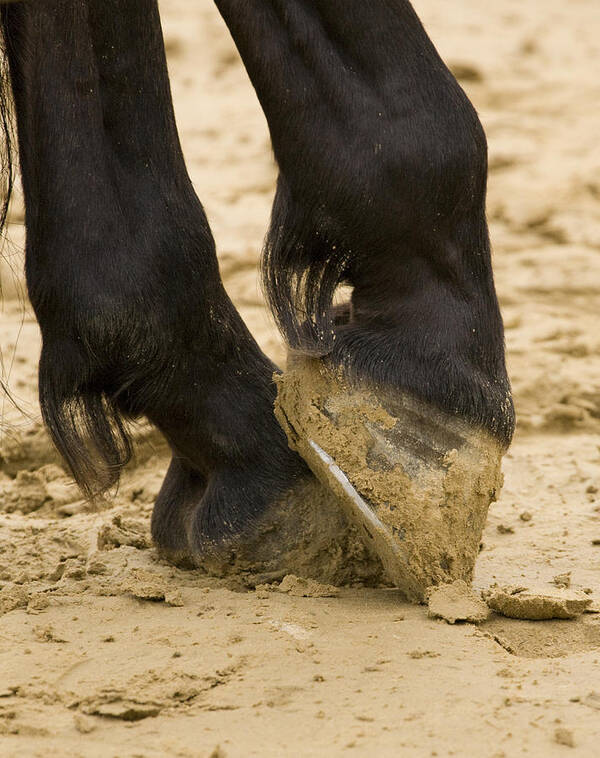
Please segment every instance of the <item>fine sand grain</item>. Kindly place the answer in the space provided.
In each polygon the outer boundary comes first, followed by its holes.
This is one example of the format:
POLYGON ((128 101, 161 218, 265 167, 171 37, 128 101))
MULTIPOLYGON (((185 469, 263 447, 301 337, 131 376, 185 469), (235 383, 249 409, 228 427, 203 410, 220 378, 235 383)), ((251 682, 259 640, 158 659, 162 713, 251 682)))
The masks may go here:
MULTIPOLYGON (((65 472, 40 425, 36 399, 38 326, 20 301, 23 230, 19 202, 11 209, 11 243, 5 250, 0 338, 4 373, 20 409, 4 399, 0 491, 0 755, 105 758, 232 758, 298 756, 469 756, 487 758, 597 757, 599 735, 600 615, 588 612, 573 620, 514 620, 494 613, 478 626, 429 618, 427 607, 407 604, 396 590, 357 586, 333 590, 281 576, 211 578, 200 572, 179 570, 160 560, 149 541, 149 517, 169 457, 161 437, 143 425, 137 429, 137 455, 117 492, 95 507, 85 502, 65 472)), ((600 609, 600 334, 598 327, 600 280, 600 167, 599 132, 600 4, 595 0, 501 0, 497 2, 416 0, 416 10, 478 109, 488 135, 490 166, 488 206, 497 284, 505 321, 509 364, 519 422, 514 443, 503 461, 504 487, 490 508, 473 581, 477 593, 495 584, 554 592, 556 576, 569 575, 570 591, 583 592, 600 609)), ((263 116, 227 33, 210 0, 165 0, 161 3, 177 116, 189 170, 212 223, 226 287, 264 350, 282 366, 286 356, 257 287, 256 264, 276 180, 263 116)), ((344 557, 331 555, 332 571, 344 557)))

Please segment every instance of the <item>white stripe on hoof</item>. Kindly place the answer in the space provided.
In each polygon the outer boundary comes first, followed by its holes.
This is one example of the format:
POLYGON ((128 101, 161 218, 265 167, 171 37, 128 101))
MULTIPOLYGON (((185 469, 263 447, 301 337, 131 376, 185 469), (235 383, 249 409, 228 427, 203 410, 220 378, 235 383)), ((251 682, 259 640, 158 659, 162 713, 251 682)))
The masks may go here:
POLYGON ((358 516, 363 525, 368 525, 374 533, 367 532, 371 538, 377 545, 379 554, 392 578, 396 579, 399 567, 404 578, 408 568, 406 557, 398 545, 396 539, 388 528, 376 515, 373 510, 365 501, 351 483, 346 475, 329 454, 325 451, 313 440, 309 439, 309 444, 320 459, 325 465, 330 473, 341 486, 354 507, 352 515, 354 519, 358 516))

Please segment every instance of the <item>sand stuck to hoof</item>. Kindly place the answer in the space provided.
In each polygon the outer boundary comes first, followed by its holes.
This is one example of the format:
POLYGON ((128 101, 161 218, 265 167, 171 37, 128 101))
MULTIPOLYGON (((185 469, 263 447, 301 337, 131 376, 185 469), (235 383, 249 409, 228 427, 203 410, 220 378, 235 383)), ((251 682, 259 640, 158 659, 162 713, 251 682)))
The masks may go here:
POLYGON ((587 595, 571 590, 551 589, 538 592, 524 588, 502 587, 492 587, 486 594, 486 602, 490 608, 500 614, 510 618, 528 620, 573 619, 583 614, 592 605, 592 599, 587 595))
POLYGON ((294 358, 283 376, 278 377, 277 417, 288 435, 290 445, 302 455, 315 473, 338 497, 348 516, 358 527, 365 541, 381 559, 389 579, 413 601, 424 602, 427 587, 460 579, 470 583, 489 504, 496 498, 502 483, 500 468, 502 449, 489 435, 456 418, 402 393, 387 394, 349 385, 344 378, 314 359, 294 358))
POLYGON ((440 585, 431 589, 428 593, 428 615, 432 618, 440 618, 451 624, 458 622, 481 623, 487 620, 490 614, 490 609, 478 594, 462 580, 457 580, 451 584, 440 585))
POLYGON ((220 557, 187 556, 199 567, 216 576, 239 576, 247 587, 282 580, 288 573, 329 585, 345 585, 358 582, 375 587, 386 581, 380 559, 367 548, 356 526, 349 522, 335 495, 312 476, 292 488, 282 500, 269 509, 250 535, 246 535, 220 557))

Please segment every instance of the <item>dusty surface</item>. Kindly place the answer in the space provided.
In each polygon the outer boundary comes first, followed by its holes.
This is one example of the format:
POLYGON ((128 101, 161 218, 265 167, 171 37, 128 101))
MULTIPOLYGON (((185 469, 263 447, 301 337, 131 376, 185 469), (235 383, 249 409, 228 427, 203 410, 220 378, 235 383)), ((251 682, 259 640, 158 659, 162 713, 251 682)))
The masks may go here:
MULTIPOLYGON (((228 756, 483 756, 596 756, 600 729, 600 621, 594 613, 573 621, 517 621, 496 616, 479 627, 428 619, 426 608, 403 604, 395 591, 343 588, 337 597, 303 597, 262 588, 248 593, 242 585, 174 569, 158 561, 148 542, 148 517, 167 462, 161 439, 141 428, 138 461, 126 474, 118 493, 102 507, 92 510, 69 482, 42 434, 27 431, 37 418, 35 380, 38 333, 34 322, 13 297, 16 283, 4 275, 5 301, 0 326, 4 374, 23 412, 3 401, 3 444, 10 452, 1 474, 0 557, 1 604, 15 607, 0 617, 0 753, 4 756, 228 756), (136 598, 144 577, 165 600, 136 598)), ((498 2, 419 0, 416 5, 442 54, 455 65, 486 126, 490 147, 489 212, 519 425, 514 445, 504 461, 505 484, 500 500, 491 507, 474 580, 478 589, 497 584, 554 586, 553 577, 571 572, 571 589, 591 588, 597 604, 600 580, 600 335, 598 328, 600 277, 600 177, 599 125, 600 7, 595 0, 502 0, 498 2)), ((262 115, 222 25, 208 0, 167 0, 163 8, 177 112, 189 168, 212 221, 227 287, 264 349, 281 363, 284 352, 257 291, 255 266, 269 211, 275 177, 262 115)), ((15 207, 9 260, 19 269, 20 217, 15 207)))
POLYGON ((488 435, 405 394, 387 396, 367 386, 349 386, 342 373, 325 367, 319 360, 296 358, 278 380, 278 394, 274 410, 291 444, 309 464, 316 475, 337 494, 350 522, 355 522, 366 542, 382 560, 387 578, 411 600, 423 602, 429 586, 459 579, 471 582, 489 505, 501 493, 501 446, 488 435))

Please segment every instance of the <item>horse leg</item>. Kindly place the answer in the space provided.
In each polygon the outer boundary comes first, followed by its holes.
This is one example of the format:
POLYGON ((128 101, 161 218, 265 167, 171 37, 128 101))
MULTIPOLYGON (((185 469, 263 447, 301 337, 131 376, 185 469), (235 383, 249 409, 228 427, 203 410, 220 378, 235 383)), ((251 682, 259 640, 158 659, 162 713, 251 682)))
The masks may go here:
POLYGON ((487 155, 485 136, 472 105, 439 56, 408 1, 364 0, 216 0, 241 54, 267 118, 280 174, 264 256, 264 282, 274 314, 295 358, 281 384, 280 415, 293 443, 315 470, 347 499, 368 533, 378 529, 390 562, 411 550, 405 529, 411 520, 433 525, 448 521, 450 477, 460 470, 463 484, 455 490, 478 502, 464 517, 465 529, 470 529, 468 557, 460 556, 449 535, 445 548, 434 554, 413 594, 422 595, 423 583, 461 576, 469 579, 485 512, 499 482, 499 460, 513 433, 514 415, 504 360, 503 329, 494 287, 485 210, 487 155), (331 308, 339 284, 349 285, 353 290, 345 312, 331 308), (404 499, 417 512, 398 518, 404 499))
POLYGON ((145 415, 165 434, 174 456, 154 511, 152 530, 156 543, 171 556, 190 556, 198 562, 211 555, 230 557, 232 545, 267 547, 251 540, 259 528, 278 534, 269 515, 289 500, 291 489, 311 485, 307 465, 290 449, 273 413, 275 367, 261 352, 227 296, 220 279, 212 234, 185 168, 174 120, 158 10, 155 0, 124 3, 119 0, 49 0, 6 7, 2 12, 17 119, 27 227, 26 271, 29 294, 41 328, 43 343, 39 372, 41 408, 50 433, 83 490, 91 495, 114 484, 131 451, 125 420, 145 415))

